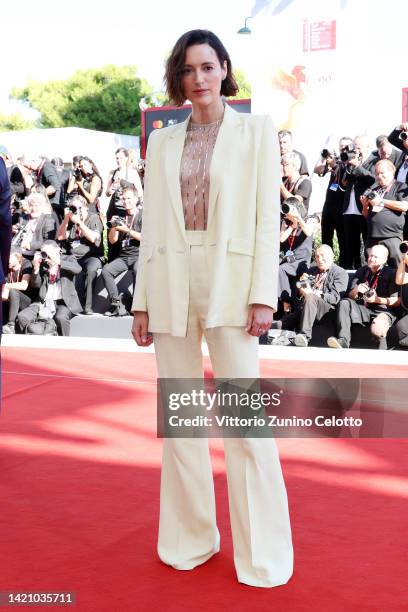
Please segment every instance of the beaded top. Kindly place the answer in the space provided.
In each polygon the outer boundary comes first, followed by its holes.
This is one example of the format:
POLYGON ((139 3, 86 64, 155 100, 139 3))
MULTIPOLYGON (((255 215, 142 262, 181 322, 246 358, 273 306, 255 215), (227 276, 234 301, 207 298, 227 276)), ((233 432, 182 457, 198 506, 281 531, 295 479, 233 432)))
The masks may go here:
POLYGON ((212 156, 222 119, 209 124, 195 124, 190 121, 187 130, 180 170, 180 184, 186 230, 207 230, 210 178, 209 172, 212 156))

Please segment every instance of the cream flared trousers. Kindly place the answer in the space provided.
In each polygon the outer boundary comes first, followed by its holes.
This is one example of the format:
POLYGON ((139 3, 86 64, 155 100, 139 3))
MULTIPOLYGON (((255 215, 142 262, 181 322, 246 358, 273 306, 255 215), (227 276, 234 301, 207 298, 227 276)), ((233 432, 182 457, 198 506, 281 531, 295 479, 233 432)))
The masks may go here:
MULTIPOLYGON (((236 572, 239 582, 258 587, 271 587, 285 584, 293 573, 293 553, 287 497, 276 444, 273 439, 224 438, 230 514, 236 572)), ((158 553, 161 560, 179 570, 190 570, 206 561, 219 550, 220 538, 216 523, 216 513, 212 470, 207 439, 199 438, 166 438, 164 442, 161 481, 158 553)), ((186 337, 175 337, 168 334, 154 333, 154 342, 159 378, 203 378, 203 367, 201 345, 203 334, 206 340, 215 378, 259 378, 258 349, 258 338, 249 335, 241 327, 223 327, 204 329, 207 309, 209 280, 206 267, 202 232, 186 232, 190 245, 190 285, 188 329, 186 337)))

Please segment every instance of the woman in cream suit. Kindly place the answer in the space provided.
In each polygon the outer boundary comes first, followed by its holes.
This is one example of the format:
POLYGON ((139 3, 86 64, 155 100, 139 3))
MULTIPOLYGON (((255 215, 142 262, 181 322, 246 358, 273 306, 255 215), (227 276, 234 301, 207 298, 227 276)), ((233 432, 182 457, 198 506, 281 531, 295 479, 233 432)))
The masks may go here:
MULTIPOLYGON (((215 378, 259 378, 258 339, 270 326, 276 306, 279 244, 280 160, 277 136, 269 118, 236 113, 223 101, 223 96, 233 96, 237 90, 228 53, 215 35, 205 30, 194 30, 183 35, 176 44, 167 63, 166 80, 169 96, 179 106, 187 99, 192 102, 192 113, 185 122, 152 133, 149 140, 146 168, 143 225, 138 272, 132 309, 134 313, 133 334, 139 346, 148 346, 154 340, 159 378, 199 378, 203 376, 201 341, 206 340, 215 378)), ((270 587, 287 583, 293 572, 293 554, 286 492, 275 442, 270 439, 227 438, 225 444, 230 512, 235 565, 239 581, 252 586, 270 587)), ((167 438, 164 442, 162 471, 158 552, 162 561, 180 570, 190 570, 206 561, 219 550, 220 540, 216 522, 213 480, 207 439, 167 438)))

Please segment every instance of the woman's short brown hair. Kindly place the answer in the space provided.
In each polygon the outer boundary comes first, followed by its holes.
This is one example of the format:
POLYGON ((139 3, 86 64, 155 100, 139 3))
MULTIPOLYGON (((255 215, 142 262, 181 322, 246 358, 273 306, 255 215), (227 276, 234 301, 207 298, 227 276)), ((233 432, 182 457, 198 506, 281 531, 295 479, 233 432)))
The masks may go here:
POLYGON ((227 74, 225 78, 222 82, 220 94, 228 97, 235 96, 239 89, 232 72, 231 60, 227 51, 218 37, 212 31, 196 29, 187 32, 180 37, 176 43, 166 63, 166 67, 164 80, 170 101, 180 107, 185 101, 185 97, 182 85, 182 77, 187 47, 200 44, 207 44, 213 48, 216 53, 221 66, 226 62, 227 66, 227 74))

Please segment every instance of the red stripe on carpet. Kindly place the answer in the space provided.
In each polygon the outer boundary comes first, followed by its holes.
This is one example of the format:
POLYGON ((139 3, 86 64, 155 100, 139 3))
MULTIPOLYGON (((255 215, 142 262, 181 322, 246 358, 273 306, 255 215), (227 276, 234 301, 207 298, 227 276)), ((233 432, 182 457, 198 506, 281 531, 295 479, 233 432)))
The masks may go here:
MULTIPOLYGON (((178 572, 161 564, 156 555, 160 458, 161 443, 155 436, 155 368, 153 355, 7 348, 3 350, 4 396, 1 431, 0 591, 76 591, 78 611, 191 610, 272 610, 281 611, 408 610, 408 590, 406 577, 408 473, 408 444, 406 440, 280 440, 281 457, 289 494, 295 549, 295 573, 288 585, 274 589, 256 589, 236 583, 233 564, 225 476, 221 440, 211 441, 215 475, 218 520, 222 542, 222 552, 203 566, 191 572, 178 572)), ((335 364, 263 361, 263 376, 340 376, 335 364)), ((393 376, 379 366, 363 366, 358 375, 393 376)), ((355 375, 355 364, 341 369, 341 375, 355 375)))

